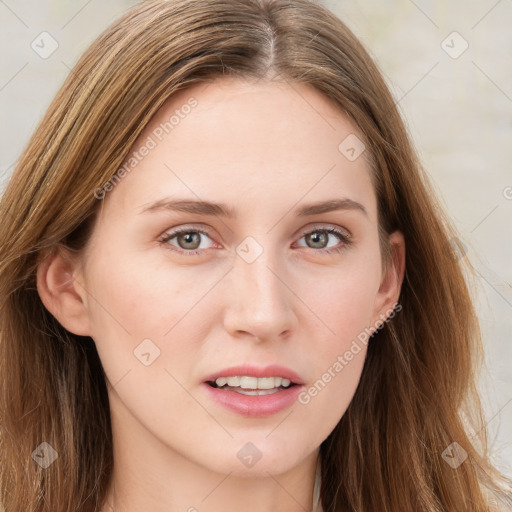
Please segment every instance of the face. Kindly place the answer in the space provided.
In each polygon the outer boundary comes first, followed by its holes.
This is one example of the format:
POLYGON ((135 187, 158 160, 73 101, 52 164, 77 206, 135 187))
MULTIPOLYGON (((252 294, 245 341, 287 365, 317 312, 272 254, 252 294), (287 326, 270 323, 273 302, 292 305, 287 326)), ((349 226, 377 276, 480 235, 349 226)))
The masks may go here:
POLYGON ((376 200, 364 152, 359 156, 358 130, 319 93, 306 85, 271 82, 251 84, 225 77, 207 86, 203 84, 176 93, 160 110, 132 148, 121 178, 107 187, 98 221, 74 275, 83 302, 84 332, 94 340, 108 380, 112 415, 137 428, 156 443, 196 464, 218 472, 257 475, 286 471, 315 451, 344 415, 357 387, 366 354, 365 331, 392 309, 399 291, 383 273, 379 247, 376 200), (227 382, 229 389, 216 388, 206 382, 229 376, 250 377, 227 382), (248 455, 262 456, 253 468, 239 462, 248 455), (267 377, 285 377, 292 383, 280 382, 267 377))

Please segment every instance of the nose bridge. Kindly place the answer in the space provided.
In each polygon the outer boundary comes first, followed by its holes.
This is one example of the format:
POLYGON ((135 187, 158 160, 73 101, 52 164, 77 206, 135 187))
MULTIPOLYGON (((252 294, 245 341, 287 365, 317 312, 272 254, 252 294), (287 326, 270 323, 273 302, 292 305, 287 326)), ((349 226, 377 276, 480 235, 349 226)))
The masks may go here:
POLYGON ((269 248, 260 249, 249 239, 246 246, 243 241, 238 248, 233 270, 230 274, 230 284, 228 306, 225 318, 225 328, 234 335, 242 331, 250 334, 262 340, 276 338, 293 327, 294 314, 292 308, 290 292, 285 284, 282 268, 278 261, 274 251, 269 248))

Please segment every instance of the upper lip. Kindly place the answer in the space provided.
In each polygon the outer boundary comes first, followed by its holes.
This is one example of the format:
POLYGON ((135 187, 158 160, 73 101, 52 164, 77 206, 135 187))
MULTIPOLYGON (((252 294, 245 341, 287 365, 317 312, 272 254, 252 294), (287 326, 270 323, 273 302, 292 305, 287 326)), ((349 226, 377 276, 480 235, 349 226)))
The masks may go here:
POLYGON ((273 364, 262 367, 257 367, 253 365, 244 364, 223 369, 210 375, 205 378, 205 382, 213 382, 220 377, 240 376, 263 377, 282 377, 290 380, 292 383, 302 385, 304 383, 300 376, 294 371, 281 365, 273 364))

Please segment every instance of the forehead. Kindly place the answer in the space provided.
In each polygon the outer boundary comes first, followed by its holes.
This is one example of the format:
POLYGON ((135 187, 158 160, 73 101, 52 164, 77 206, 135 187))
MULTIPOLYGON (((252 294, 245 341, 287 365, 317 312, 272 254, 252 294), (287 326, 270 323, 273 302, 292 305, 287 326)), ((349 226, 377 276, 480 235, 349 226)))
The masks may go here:
POLYGON ((307 84, 265 81, 253 83, 230 77, 224 77, 207 84, 197 84, 174 94, 158 111, 129 152, 125 165, 129 172, 107 196, 107 202, 113 202, 123 207, 140 209, 164 195, 206 199, 216 199, 230 204, 247 200, 256 201, 253 205, 264 203, 263 196, 273 199, 287 198, 296 202, 307 193, 309 201, 328 194, 337 196, 348 195, 359 201, 373 192, 364 150, 358 159, 346 158, 347 140, 359 151, 357 144, 362 138, 357 128, 329 98, 307 84))

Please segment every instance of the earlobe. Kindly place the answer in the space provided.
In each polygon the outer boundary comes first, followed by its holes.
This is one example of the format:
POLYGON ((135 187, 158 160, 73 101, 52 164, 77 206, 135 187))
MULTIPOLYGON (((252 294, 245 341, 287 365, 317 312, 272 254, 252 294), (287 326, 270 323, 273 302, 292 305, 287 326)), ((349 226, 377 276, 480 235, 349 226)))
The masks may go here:
POLYGON ((398 230, 389 235, 390 254, 388 263, 383 276, 381 282, 375 303, 373 325, 378 322, 382 323, 389 317, 398 301, 405 273, 406 260, 405 257, 405 242, 403 234, 398 230))
POLYGON ((65 249, 58 248, 39 263, 37 270, 37 287, 39 295, 45 307, 59 322, 63 327, 72 333, 83 336, 91 336, 86 297, 82 288, 77 283, 75 276, 77 272, 76 262, 66 253, 65 249))

